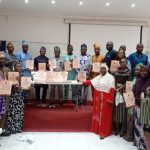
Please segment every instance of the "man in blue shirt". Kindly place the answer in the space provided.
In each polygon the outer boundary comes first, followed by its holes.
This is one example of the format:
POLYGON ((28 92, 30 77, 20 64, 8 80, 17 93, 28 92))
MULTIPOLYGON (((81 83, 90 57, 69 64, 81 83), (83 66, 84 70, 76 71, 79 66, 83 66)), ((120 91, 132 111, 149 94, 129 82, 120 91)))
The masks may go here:
POLYGON ((109 68, 110 68, 111 62, 112 60, 116 60, 117 55, 117 51, 113 49, 113 42, 109 41, 106 43, 106 48, 108 51, 105 56, 105 59, 104 59, 106 63, 106 64, 108 67, 109 68))
POLYGON ((134 71, 135 67, 139 64, 148 65, 148 56, 147 55, 143 53, 144 45, 140 43, 138 45, 137 43, 136 49, 137 51, 129 55, 128 60, 130 61, 132 73, 132 77, 134 77, 134 71))
POLYGON ((31 54, 28 52, 28 43, 26 41, 22 41, 22 51, 17 54, 17 60, 22 63, 22 74, 27 77, 31 77, 31 69, 30 71, 27 67, 26 69, 26 61, 28 60, 32 60, 31 54))
MULTIPOLYGON (((44 103, 47 102, 44 100, 46 100, 48 85, 46 84, 35 84, 35 92, 36 96, 37 106, 40 106, 40 105, 41 102, 44 103), (42 101, 41 101, 40 94, 41 88, 43 88, 42 99, 42 101)), ((45 47, 41 47, 40 50, 40 55, 35 58, 34 61, 34 67, 37 72, 39 68, 38 69, 39 63, 45 63, 46 65, 46 70, 49 70, 49 58, 45 56, 46 52, 46 48, 45 47)), ((41 106, 43 106, 43 107, 47 105, 42 105, 41 106)))
MULTIPOLYGON (((22 63, 22 75, 27 77, 31 77, 31 70, 28 68, 26 68, 26 61, 28 60, 32 60, 31 54, 28 52, 28 43, 26 41, 22 41, 22 51, 17 54, 17 60, 22 63)), ((29 102, 28 101, 28 97, 29 93, 28 92, 30 91, 23 91, 24 99, 25 103, 29 102)))

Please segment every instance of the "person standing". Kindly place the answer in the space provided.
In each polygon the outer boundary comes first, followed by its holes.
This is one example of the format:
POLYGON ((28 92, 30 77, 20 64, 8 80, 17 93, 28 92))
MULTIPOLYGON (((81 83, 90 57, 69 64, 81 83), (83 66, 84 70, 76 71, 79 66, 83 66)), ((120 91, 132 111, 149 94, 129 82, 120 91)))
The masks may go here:
MULTIPOLYGON (((68 71, 68 76, 67 80, 76 80, 76 77, 77 73, 76 69, 73 69, 72 67, 73 59, 77 57, 73 54, 73 46, 70 44, 68 44, 67 49, 67 54, 64 56, 63 57, 64 62, 68 62, 68 60, 71 64, 71 69, 72 70, 68 71)), ((76 92, 77 86, 75 85, 71 85, 72 95, 72 100, 73 102, 76 101, 77 95, 76 93, 78 92, 76 92)), ((65 100, 69 100, 68 99, 69 91, 68 93, 69 89, 69 85, 64 85, 64 96, 65 100)))
POLYGON ((117 92, 116 95, 115 101, 114 114, 113 119, 115 126, 115 135, 121 134, 120 135, 122 138, 125 134, 126 136, 127 128, 127 109, 126 109, 123 97, 123 93, 125 93, 126 85, 126 81, 131 81, 131 72, 129 68, 127 66, 127 60, 126 58, 122 58, 120 61, 120 66, 117 71, 116 71, 114 75, 116 83, 115 86, 117 92))
MULTIPOLYGON (((57 86, 58 94, 59 103, 60 105, 64 102, 62 100, 63 98, 63 85, 51 85, 50 88, 50 106, 48 107, 53 108, 56 106, 54 105, 55 91, 55 90, 57 86)), ((49 59, 52 60, 56 60, 56 68, 52 70, 55 72, 59 72, 64 70, 64 61, 62 57, 60 55, 61 51, 59 47, 58 46, 54 47, 54 54, 55 56, 49 59)))
MULTIPOLYGON (((0 135, 5 136, 9 136, 10 134, 5 131, 6 128, 7 116, 9 109, 9 97, 5 96, 2 96, 1 94, 0 99, 0 109, 1 107, 0 114, 0 128, 4 129, 3 130, 3 133, 0 135)), ((5 66, 6 62, 6 58, 5 53, 1 52, 0 53, 0 80, 7 80, 8 78, 8 72, 12 71, 8 68, 6 67, 5 66)))
MULTIPOLYGON (((27 42, 26 41, 22 41, 22 51, 17 54, 17 59, 20 63, 21 61, 22 67, 22 75, 27 77, 31 77, 31 70, 28 68, 26 68, 26 64, 27 60, 32 60, 31 54, 28 52, 29 46, 27 42)), ((29 91, 25 91, 23 92, 24 98, 24 102, 27 103, 28 101, 29 91)))
POLYGON ((93 105, 92 122, 91 127, 91 131, 99 135, 100 135, 100 139, 104 139, 104 138, 113 134, 112 125, 113 106, 114 102, 115 84, 115 80, 113 76, 108 73, 108 69, 107 65, 103 64, 102 63, 100 70, 100 75, 91 80, 88 80, 83 84, 87 86, 89 85, 93 85, 94 89, 93 105))
MULTIPOLYGON (((94 51, 95 55, 92 56, 92 63, 100 63, 100 64, 104 62, 104 58, 100 53, 100 45, 98 44, 94 44, 94 51)), ((91 79, 92 79, 99 75, 99 72, 95 72, 91 71, 91 79)))
MULTIPOLYGON (((91 60, 91 55, 87 54, 87 46, 86 44, 82 44, 81 47, 81 55, 79 56, 80 62, 80 68, 76 70, 79 72, 81 71, 85 71, 86 73, 86 78, 87 80, 90 79, 91 65, 92 65, 91 60)), ((84 85, 80 85, 79 87, 78 85, 78 98, 79 104, 86 104, 88 91, 88 87, 84 85)))
POLYGON ((150 96, 149 98, 150 90, 150 68, 148 66, 144 66, 142 67, 141 68, 141 73, 140 79, 138 79, 133 87, 133 91, 135 99, 134 116, 134 131, 135 143, 138 149, 139 150, 148 150, 147 147, 147 145, 144 133, 144 125, 147 125, 142 121, 147 120, 145 121, 149 122, 149 126, 150 128, 150 123, 149 119, 150 115, 149 116, 150 104, 150 96), (145 111, 146 113, 146 114, 144 113, 145 111))
MULTIPOLYGON (((40 106, 42 102, 43 103, 46 103, 46 99, 48 86, 47 84, 35 84, 35 90, 36 98, 37 106, 40 106), (42 101, 40 97, 41 93, 41 88, 43 89, 42 94, 42 101)), ((46 65, 45 64, 46 68, 44 69, 49 70, 49 58, 45 56, 46 54, 46 49, 45 47, 41 47, 40 50, 40 55, 35 58, 34 61, 34 65, 35 71, 38 71, 39 69, 39 63, 45 63, 46 65)), ((44 106, 46 105, 41 105, 44 106)))
POLYGON ((10 70, 14 70, 14 65, 17 60, 17 57, 14 53, 14 46, 12 42, 10 42, 7 44, 7 48, 8 52, 6 54, 6 68, 7 66, 10 70))
POLYGON ((22 74, 21 73, 21 69, 22 67, 20 62, 16 62, 14 65, 14 68, 16 72, 19 72, 19 77, 17 78, 19 82, 19 84, 17 85, 13 85, 11 96, 9 98, 9 109, 7 119, 7 123, 6 132, 12 134, 17 133, 21 133, 23 128, 24 120, 24 98, 22 94, 21 83, 21 78, 22 74))
POLYGON ((148 56, 147 55, 143 53, 144 45, 140 43, 138 45, 137 43, 136 49, 137 51, 129 55, 128 60, 130 61, 132 73, 132 77, 134 77, 135 76, 134 71, 135 67, 139 64, 140 64, 140 63, 144 65, 148 65, 149 64, 148 60, 148 56))
POLYGON ((108 51, 105 56, 104 62, 105 61, 109 69, 111 65, 111 63, 112 60, 116 60, 117 55, 117 51, 113 49, 114 45, 113 46, 113 42, 109 41, 106 43, 106 48, 108 51))

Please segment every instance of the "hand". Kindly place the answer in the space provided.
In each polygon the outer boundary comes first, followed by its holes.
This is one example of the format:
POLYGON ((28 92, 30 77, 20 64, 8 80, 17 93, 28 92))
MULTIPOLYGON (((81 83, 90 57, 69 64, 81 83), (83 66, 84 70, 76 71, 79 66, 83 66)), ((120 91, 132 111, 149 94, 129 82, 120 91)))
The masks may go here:
POLYGON ((30 71, 30 69, 28 68, 25 69, 28 71, 30 71))
POLYGON ((16 76, 17 81, 20 81, 21 79, 19 75, 17 78, 16 76))

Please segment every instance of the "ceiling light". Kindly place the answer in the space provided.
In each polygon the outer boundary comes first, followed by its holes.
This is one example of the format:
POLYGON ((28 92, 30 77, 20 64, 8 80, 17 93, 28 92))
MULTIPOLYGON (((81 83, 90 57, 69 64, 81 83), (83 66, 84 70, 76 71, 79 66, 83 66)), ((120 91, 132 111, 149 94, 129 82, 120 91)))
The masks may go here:
POLYGON ((51 3, 54 4, 57 2, 54 0, 52 0, 51 3))
POLYGON ((1 3, 3 1, 1 0, 0 0, 1 3))
POLYGON ((79 5, 83 5, 83 2, 81 1, 80 0, 79 5))
POLYGON ((25 3, 28 3, 29 1, 30 0, 25 0, 25 3))
POLYGON ((133 9, 135 6, 134 2, 131 6, 133 9))
POLYGON ((110 3, 108 1, 105 5, 108 7, 109 5, 110 7, 110 3))

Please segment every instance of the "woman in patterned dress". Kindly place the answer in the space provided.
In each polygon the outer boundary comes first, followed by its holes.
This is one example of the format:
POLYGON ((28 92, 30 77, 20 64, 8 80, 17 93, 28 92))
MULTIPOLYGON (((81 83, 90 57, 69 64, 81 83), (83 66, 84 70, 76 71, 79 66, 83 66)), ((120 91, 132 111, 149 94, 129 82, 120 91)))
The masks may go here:
POLYGON ((23 125, 24 121, 24 98, 22 94, 22 91, 20 85, 21 70, 22 66, 21 63, 17 62, 14 67, 15 67, 15 71, 20 73, 20 77, 18 77, 19 85, 14 85, 13 90, 12 88, 12 93, 9 100, 9 109, 7 121, 7 126, 6 131, 11 134, 15 133, 19 133, 22 132, 23 125))

